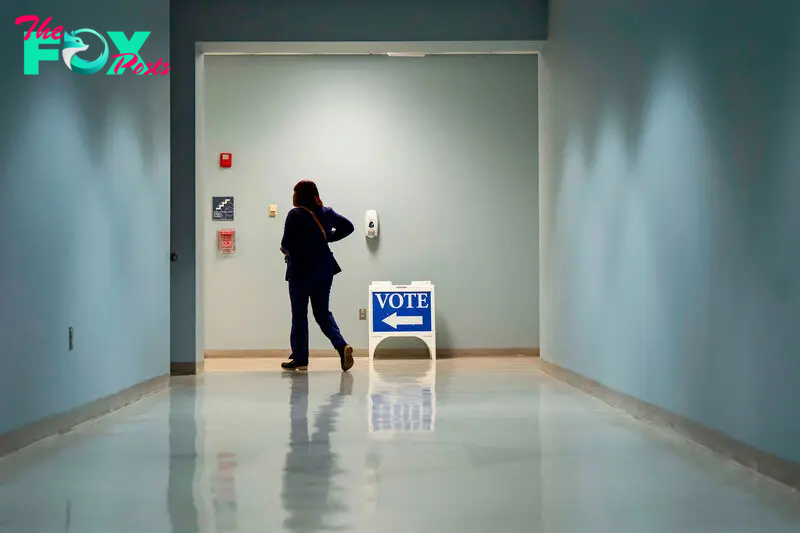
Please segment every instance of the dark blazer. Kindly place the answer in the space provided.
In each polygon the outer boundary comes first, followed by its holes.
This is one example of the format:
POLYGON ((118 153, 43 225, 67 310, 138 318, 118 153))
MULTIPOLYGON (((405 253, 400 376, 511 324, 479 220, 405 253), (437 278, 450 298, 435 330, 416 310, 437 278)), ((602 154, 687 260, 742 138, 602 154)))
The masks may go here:
POLYGON ((321 280, 330 278, 341 271, 329 247, 329 243, 340 241, 354 232, 354 226, 349 220, 328 207, 322 207, 314 211, 325 232, 324 236, 313 216, 303 208, 294 208, 287 214, 281 248, 287 255, 287 264, 286 281, 321 280))

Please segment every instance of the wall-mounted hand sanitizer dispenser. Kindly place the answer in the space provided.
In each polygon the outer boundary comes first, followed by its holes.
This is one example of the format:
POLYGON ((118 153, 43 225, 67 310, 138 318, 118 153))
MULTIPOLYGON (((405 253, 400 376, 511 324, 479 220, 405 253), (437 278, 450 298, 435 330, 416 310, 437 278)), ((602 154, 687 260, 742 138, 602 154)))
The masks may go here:
POLYGON ((379 227, 377 212, 374 210, 367 210, 365 218, 365 233, 367 238, 373 239, 378 237, 379 227))

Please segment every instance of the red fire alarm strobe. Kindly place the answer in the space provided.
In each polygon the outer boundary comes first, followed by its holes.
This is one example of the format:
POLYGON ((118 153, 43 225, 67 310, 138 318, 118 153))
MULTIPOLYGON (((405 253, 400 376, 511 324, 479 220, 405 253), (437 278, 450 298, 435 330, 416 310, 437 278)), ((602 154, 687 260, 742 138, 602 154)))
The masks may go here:
POLYGON ((231 255, 235 253, 236 247, 235 229, 220 229, 218 232, 218 253, 225 255, 231 255))
POLYGON ((230 168, 232 165, 232 154, 230 153, 220 153, 219 158, 219 163, 221 168, 230 168))

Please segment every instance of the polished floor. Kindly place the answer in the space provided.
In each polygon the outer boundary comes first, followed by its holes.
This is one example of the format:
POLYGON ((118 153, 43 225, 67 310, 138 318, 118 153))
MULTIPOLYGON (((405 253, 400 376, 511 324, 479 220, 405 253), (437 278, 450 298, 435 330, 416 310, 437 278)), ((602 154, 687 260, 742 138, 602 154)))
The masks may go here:
POLYGON ((55 438, 0 461, 0 533, 108 533, 287 532, 620 533, 791 533, 800 533, 800 498, 784 488, 729 463, 670 434, 638 422, 543 374, 532 358, 438 361, 377 361, 372 369, 361 359, 351 375, 336 371, 334 360, 316 361, 308 374, 286 376, 274 371, 275 361, 211 362, 206 376, 177 380, 175 386, 66 436, 55 438))

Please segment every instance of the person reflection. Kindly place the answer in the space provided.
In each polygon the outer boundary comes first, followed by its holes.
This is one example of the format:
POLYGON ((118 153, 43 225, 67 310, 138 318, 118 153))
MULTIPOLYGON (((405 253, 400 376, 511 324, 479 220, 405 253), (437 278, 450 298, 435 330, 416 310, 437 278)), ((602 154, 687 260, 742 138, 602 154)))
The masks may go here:
POLYGON ((198 511, 194 495, 194 484, 198 458, 197 443, 198 426, 195 413, 197 394, 194 382, 173 385, 170 389, 169 428, 169 453, 168 510, 173 533, 199 533, 200 529, 199 524, 198 511))
POLYGON ((309 397, 309 374, 295 373, 287 376, 291 379, 290 400, 290 429, 289 450, 286 457, 283 480, 282 503, 287 516, 283 526, 294 533, 311 533, 338 529, 327 523, 327 518, 348 509, 342 499, 334 494, 339 491, 334 483, 334 477, 342 471, 338 466, 338 456, 332 451, 330 437, 335 430, 338 413, 345 397, 352 394, 353 379, 351 374, 341 374, 339 391, 331 395, 316 414, 313 434, 309 435, 308 407, 309 397))

